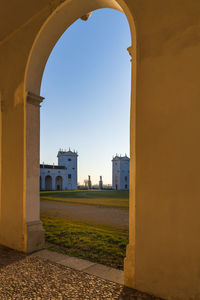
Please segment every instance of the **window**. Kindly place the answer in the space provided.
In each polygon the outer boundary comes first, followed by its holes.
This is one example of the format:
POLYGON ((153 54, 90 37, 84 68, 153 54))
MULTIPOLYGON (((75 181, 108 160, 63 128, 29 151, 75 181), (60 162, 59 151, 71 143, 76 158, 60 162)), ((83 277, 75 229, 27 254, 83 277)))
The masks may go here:
POLYGON ((68 174, 68 179, 71 179, 71 174, 68 174))
POLYGON ((125 176, 125 180, 126 182, 128 178, 126 177, 128 176, 125 176))
POLYGON ((127 187, 127 183, 125 186, 125 189, 127 189, 128 185, 127 187))
POLYGON ((68 161, 71 161, 71 158, 69 158, 68 161))

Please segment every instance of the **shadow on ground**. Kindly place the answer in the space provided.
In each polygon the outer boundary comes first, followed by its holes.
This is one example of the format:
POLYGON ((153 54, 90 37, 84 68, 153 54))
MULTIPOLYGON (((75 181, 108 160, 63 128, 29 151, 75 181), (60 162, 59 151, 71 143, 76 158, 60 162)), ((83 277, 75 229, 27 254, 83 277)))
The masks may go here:
POLYGON ((122 289, 120 294, 118 298, 116 299, 123 300, 165 300, 145 293, 139 291, 134 289, 129 288, 124 286, 122 289))
POLYGON ((23 253, 22 253, 3 246, 1 244, 0 246, 0 269, 6 266, 17 262, 23 259, 28 255, 23 253))

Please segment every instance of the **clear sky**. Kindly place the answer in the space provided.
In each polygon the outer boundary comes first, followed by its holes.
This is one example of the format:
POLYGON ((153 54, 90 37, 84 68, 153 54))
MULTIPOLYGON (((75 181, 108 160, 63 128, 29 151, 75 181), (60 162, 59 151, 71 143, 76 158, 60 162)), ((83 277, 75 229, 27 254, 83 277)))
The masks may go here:
POLYGON ((55 46, 48 60, 43 76, 41 94, 45 99, 41 108, 41 153, 40 161, 50 164, 57 163, 57 153, 60 148, 78 151, 78 181, 82 184, 89 174, 93 184, 98 183, 101 174, 105 184, 112 183, 112 156, 116 154, 129 155, 129 133, 130 111, 131 64, 127 49, 131 44, 130 32, 128 22, 124 14, 113 9, 102 9, 93 12, 91 18, 86 22, 78 20, 67 29, 55 46))

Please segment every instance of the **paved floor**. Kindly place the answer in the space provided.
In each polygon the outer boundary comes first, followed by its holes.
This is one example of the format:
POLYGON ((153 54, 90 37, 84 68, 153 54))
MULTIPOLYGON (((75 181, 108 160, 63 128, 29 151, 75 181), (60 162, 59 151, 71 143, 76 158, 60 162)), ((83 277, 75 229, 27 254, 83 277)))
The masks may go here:
POLYGON ((121 284, 104 279, 87 272, 95 264, 85 261, 74 261, 74 265, 72 265, 73 260, 68 257, 63 260, 63 256, 58 256, 61 254, 53 253, 49 253, 44 251, 31 255, 26 255, 10 249, 0 246, 0 299, 56 299, 84 300, 87 299, 95 300, 100 299, 140 300, 144 299, 153 300, 159 299, 132 289, 126 288, 121 284), (65 265, 71 263, 71 267, 65 265))

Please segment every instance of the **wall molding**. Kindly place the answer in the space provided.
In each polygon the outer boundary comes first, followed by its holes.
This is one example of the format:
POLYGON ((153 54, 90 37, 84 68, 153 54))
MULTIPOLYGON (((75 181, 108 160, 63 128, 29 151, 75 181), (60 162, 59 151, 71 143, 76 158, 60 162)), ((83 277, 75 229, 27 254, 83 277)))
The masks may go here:
POLYGON ((30 104, 37 106, 41 107, 40 106, 40 105, 45 98, 37 95, 31 92, 28 92, 27 95, 27 103, 30 104))

